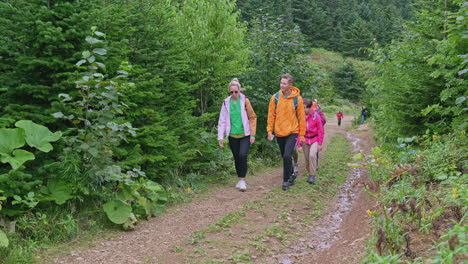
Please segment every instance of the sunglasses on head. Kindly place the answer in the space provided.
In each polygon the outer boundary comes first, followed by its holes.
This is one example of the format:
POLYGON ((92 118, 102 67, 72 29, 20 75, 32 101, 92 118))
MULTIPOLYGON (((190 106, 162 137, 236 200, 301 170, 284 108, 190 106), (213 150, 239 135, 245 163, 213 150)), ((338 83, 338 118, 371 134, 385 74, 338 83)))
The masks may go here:
POLYGON ((232 91, 228 92, 231 94, 235 93, 236 94, 240 92, 238 91, 232 91))

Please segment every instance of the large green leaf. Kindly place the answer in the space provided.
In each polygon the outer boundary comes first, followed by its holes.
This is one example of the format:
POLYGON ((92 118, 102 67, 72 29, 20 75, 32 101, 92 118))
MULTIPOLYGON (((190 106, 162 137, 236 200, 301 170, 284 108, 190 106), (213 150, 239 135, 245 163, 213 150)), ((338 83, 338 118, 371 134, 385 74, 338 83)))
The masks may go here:
POLYGON ((35 158, 34 154, 25 150, 19 149, 13 151, 12 155, 7 154, 3 153, 0 153, 0 161, 3 163, 9 163, 12 167, 12 168, 16 170, 18 168, 24 163, 29 160, 34 160, 35 158))
POLYGON ((15 126, 24 129, 25 133, 26 139, 27 144, 40 150, 44 152, 48 152, 53 149, 52 145, 48 142, 54 142, 61 138, 61 133, 60 131, 53 133, 46 127, 41 125, 36 124, 29 120, 22 120, 15 123, 15 126))
POLYGON ((3 128, 1 129, 0 130, 0 153, 10 154, 13 150, 21 147, 24 146, 25 142, 24 136, 22 131, 20 130, 22 129, 9 129, 3 128))
POLYGON ((114 200, 108 202, 103 205, 103 208, 109 219, 114 223, 118 224, 122 224, 124 223, 131 217, 132 211, 131 206, 126 203, 120 200, 114 200))
POLYGON ((0 246, 4 247, 8 247, 9 243, 9 241, 6 235, 3 231, 3 230, 0 229, 0 246))
POLYGON ((73 197, 71 194, 72 190, 71 186, 62 181, 54 180, 52 180, 48 182, 48 189, 51 194, 51 196, 55 201, 59 205, 63 204, 69 199, 73 197))

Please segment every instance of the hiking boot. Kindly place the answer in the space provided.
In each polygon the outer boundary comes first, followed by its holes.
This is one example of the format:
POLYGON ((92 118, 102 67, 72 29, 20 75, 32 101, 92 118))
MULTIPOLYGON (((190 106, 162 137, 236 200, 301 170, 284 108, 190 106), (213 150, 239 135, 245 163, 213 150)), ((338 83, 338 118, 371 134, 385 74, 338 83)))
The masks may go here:
POLYGON ((292 186, 294 185, 296 177, 297 177, 297 174, 294 172, 293 172, 290 177, 289 180, 289 185, 292 186))
POLYGON ((289 190, 290 186, 289 182, 283 182, 282 186, 282 190, 287 191, 285 190, 289 190))
POLYGON ((310 184, 314 184, 315 182, 315 176, 311 176, 313 175, 309 176, 307 182, 310 184))

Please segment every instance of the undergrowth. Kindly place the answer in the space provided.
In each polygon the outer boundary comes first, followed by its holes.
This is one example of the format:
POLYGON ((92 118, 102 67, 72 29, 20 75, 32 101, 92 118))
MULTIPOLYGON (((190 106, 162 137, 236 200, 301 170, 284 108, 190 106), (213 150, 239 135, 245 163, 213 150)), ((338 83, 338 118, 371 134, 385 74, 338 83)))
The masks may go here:
POLYGON ((380 207, 378 211, 368 211, 371 218, 374 234, 369 244, 368 251, 368 256, 363 263, 463 263, 466 259, 468 252, 467 234, 468 178, 468 140, 463 130, 461 132, 442 136, 426 134, 425 136, 399 139, 397 147, 387 146, 383 148, 374 148, 371 155, 366 156, 362 153, 356 156, 362 163, 353 165, 369 168, 371 180, 369 187, 369 192, 379 199, 380 207))

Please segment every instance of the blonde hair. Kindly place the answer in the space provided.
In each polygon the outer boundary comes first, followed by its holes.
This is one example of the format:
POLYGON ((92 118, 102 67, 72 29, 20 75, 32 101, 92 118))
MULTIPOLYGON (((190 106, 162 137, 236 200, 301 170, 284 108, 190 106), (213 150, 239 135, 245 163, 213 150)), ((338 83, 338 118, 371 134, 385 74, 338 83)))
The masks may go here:
POLYGON ((230 82, 228 86, 228 92, 230 92, 230 87, 233 86, 237 86, 240 92, 243 92, 245 89, 241 87, 241 85, 238 79, 239 78, 233 78, 230 82))

